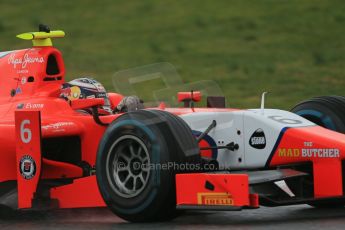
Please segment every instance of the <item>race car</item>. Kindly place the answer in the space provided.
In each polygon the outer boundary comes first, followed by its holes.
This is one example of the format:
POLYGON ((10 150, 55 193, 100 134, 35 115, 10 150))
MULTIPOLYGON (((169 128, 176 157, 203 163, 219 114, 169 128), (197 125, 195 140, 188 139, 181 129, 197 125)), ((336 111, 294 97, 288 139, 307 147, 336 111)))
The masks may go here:
POLYGON ((42 210, 93 207, 107 207, 121 218, 133 222, 163 221, 173 218, 182 210, 217 211, 249 209, 264 206, 277 206, 297 204, 309 204, 316 207, 336 207, 345 205, 344 187, 345 129, 345 98, 340 96, 322 96, 301 102, 290 111, 265 108, 263 93, 261 108, 243 110, 225 107, 225 98, 220 96, 207 96, 207 107, 195 106, 203 97, 200 91, 176 92, 180 107, 170 108, 162 103, 156 107, 147 108, 137 96, 106 92, 101 83, 89 77, 78 78, 69 82, 65 82, 65 68, 61 52, 52 46, 52 38, 64 38, 64 31, 51 31, 47 26, 41 25, 39 31, 20 34, 19 38, 33 41, 33 47, 27 49, 0 52, 0 144, 1 148, 0 169, 0 214, 8 214, 10 210, 42 210))

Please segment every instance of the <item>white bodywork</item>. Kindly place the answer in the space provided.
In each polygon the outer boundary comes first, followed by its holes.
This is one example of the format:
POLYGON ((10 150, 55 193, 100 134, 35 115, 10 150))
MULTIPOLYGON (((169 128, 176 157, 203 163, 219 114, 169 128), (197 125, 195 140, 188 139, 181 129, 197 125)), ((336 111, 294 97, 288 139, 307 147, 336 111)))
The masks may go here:
POLYGON ((314 126, 315 124, 293 113, 281 110, 269 109, 265 109, 263 114, 260 109, 254 109, 250 110, 242 110, 230 112, 204 112, 192 113, 181 115, 181 118, 185 120, 191 128, 193 130, 204 132, 214 119, 218 125, 207 134, 216 141, 217 146, 223 146, 231 142, 237 143, 239 146, 239 150, 231 151, 227 149, 219 149, 217 159, 221 167, 228 170, 235 169, 253 169, 266 167, 265 165, 278 139, 279 135, 284 128, 291 127, 299 127, 314 126), (261 149, 253 147, 249 144, 252 134, 260 129, 263 131, 265 138, 265 147, 261 149))

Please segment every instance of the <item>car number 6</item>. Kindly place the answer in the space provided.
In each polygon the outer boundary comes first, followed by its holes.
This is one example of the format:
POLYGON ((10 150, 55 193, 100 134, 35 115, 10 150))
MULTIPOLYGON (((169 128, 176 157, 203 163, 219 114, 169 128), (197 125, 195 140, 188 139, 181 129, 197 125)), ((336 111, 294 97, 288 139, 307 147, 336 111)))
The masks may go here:
POLYGON ((24 120, 21 122, 20 129, 20 134, 22 142, 27 144, 28 143, 31 141, 32 137, 32 133, 30 129, 29 128, 25 128, 25 124, 26 125, 30 124, 30 120, 24 120))
POLYGON ((303 121, 287 118, 285 118, 281 116, 277 115, 273 116, 271 116, 267 117, 277 122, 284 124, 292 125, 295 124, 301 124, 302 122, 303 121))

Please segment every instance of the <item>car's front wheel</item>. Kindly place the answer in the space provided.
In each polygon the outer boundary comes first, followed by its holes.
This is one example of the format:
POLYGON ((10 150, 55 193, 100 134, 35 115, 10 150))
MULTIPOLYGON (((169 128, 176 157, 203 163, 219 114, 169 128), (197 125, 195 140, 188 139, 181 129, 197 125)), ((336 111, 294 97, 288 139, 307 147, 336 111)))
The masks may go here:
POLYGON ((193 162, 199 158, 199 152, 198 145, 189 127, 183 123, 184 121, 174 115, 159 111, 150 111, 143 110, 134 112, 127 113, 118 118, 109 126, 104 135, 99 147, 96 166, 96 172, 99 188, 103 198, 110 209, 120 217, 133 222, 160 221, 173 218, 176 214, 175 175, 178 170, 178 164, 186 162, 193 162), (179 143, 185 143, 182 147, 179 143))

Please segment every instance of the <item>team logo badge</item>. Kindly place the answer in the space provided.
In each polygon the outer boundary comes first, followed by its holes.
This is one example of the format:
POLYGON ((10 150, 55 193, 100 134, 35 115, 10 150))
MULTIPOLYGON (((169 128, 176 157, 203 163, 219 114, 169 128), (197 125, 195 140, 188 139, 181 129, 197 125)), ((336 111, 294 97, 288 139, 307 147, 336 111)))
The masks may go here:
POLYGON ((30 180, 31 179, 35 176, 36 172, 36 164, 34 160, 31 156, 27 155, 25 155, 21 158, 19 166, 20 168, 20 172, 24 179, 30 180))
POLYGON ((264 132, 262 129, 257 129, 252 135, 249 140, 249 144, 254 148, 259 149, 264 149, 266 145, 266 140, 264 132))
MULTIPOLYGON (((205 148, 211 148, 208 150, 201 150, 201 156, 205 158, 210 159, 216 160, 218 156, 218 154, 217 145, 215 141, 211 136, 207 135, 206 134, 200 142, 200 147, 205 148), (215 148, 212 148, 213 147, 215 148)), ((192 132, 195 137, 199 137, 202 133, 199 131, 193 130, 192 132)))

